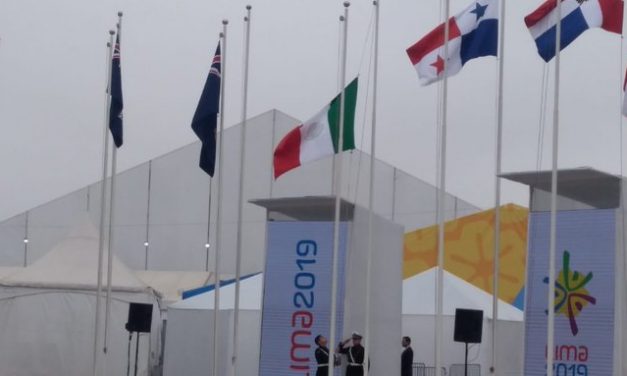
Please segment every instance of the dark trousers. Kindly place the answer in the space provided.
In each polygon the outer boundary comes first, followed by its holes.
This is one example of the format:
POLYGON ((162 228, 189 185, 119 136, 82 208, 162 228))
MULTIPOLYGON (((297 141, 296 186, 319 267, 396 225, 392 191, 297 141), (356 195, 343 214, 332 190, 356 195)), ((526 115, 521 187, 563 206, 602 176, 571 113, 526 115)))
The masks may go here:
POLYGON ((363 366, 352 366, 348 365, 346 369, 346 376, 363 376, 364 373, 363 366))
POLYGON ((318 366, 316 373, 316 376, 327 376, 328 374, 328 366, 318 366))

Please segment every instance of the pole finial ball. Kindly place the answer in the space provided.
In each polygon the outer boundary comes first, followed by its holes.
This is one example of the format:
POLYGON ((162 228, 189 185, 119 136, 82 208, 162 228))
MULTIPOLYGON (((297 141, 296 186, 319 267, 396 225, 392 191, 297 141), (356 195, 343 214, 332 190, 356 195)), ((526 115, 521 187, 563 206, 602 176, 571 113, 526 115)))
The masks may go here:
POLYGON ((247 11, 248 10, 251 10, 252 8, 252 7, 250 4, 246 6, 247 11))
POLYGON ((222 22, 223 25, 227 25, 229 21, 227 20, 229 19, 223 19, 222 22))
POLYGON ((109 34, 112 35, 116 34, 115 33, 115 31, 113 30, 109 30, 109 34))
POLYGON ((374 0, 373 3, 374 6, 377 6, 378 5, 378 1, 376 0, 374 0))
POLYGON ((349 7, 350 6, 350 2, 348 1, 346 1, 343 3, 344 7, 349 7))
POLYGON ((120 17, 124 16, 123 15, 123 12, 122 11, 118 11, 117 15, 120 17))

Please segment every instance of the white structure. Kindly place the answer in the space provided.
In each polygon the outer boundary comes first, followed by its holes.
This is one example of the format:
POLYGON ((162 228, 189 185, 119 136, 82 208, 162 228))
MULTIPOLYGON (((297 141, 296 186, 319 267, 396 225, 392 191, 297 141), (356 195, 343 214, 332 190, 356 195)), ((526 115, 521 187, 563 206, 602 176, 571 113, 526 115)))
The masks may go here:
MULTIPOLYGON (((175 376, 185 369, 188 375, 205 375, 209 372, 211 348, 211 328, 214 296, 213 290, 181 301, 169 306, 165 350, 164 376, 175 376)), ((464 363, 464 344, 453 342, 453 334, 455 307, 484 310, 483 344, 471 346, 469 360, 480 365, 485 375, 490 368, 491 340, 491 297, 487 293, 445 271, 444 288, 444 365, 464 363)), ((434 344, 435 306, 434 294, 435 268, 403 281, 403 294, 402 334, 411 337, 415 356, 414 361, 432 365, 434 356, 433 349, 434 344)), ((241 287, 242 328, 240 332, 240 359, 251 359, 251 362, 242 362, 242 375, 257 375, 259 353, 263 275, 259 274, 242 282, 241 287)), ((501 300, 499 307, 501 318, 498 323, 500 345, 497 354, 504 369, 502 375, 521 375, 522 369, 523 330, 523 312, 501 300)), ((231 325, 234 299, 234 286, 230 284, 221 289, 221 311, 225 321, 231 325)), ((221 342, 231 349, 231 332, 225 329, 221 342)), ((400 337, 398 347, 394 347, 391 351, 399 350, 398 354, 400 358, 400 337)))
MULTIPOLYGON (((133 270, 202 271, 207 269, 207 232, 210 179, 198 166, 200 143, 196 142, 117 174, 115 235, 114 246, 116 255, 133 270)), ((332 158, 317 161, 290 172, 275 181, 272 176, 272 155, 275 146, 287 132, 300 122, 277 110, 272 110, 247 120, 246 186, 244 200, 283 197, 323 196, 332 194, 332 158)), ((0 222, 0 266, 23 266, 25 256, 29 265, 41 257, 67 235, 70 225, 86 211, 95 223, 99 222, 100 199, 100 183, 99 182, 0 222)), ((374 212, 405 227, 407 231, 432 225, 435 221, 435 187, 385 163, 378 161, 376 165, 376 196, 374 202, 374 212)), ((237 208, 240 125, 228 127, 224 135, 224 149, 223 248, 221 274, 233 274, 237 208)), ((244 206, 243 275, 258 272, 263 269, 263 245, 265 241, 265 210, 246 202, 244 206)), ((344 154, 344 199, 367 208, 368 190, 369 156, 358 150, 344 154)), ((446 218, 450 219, 476 212, 478 208, 449 194, 446 203, 446 218)), ((213 196, 209 244, 215 239, 216 203, 213 196)), ((209 248, 209 270, 213 270, 213 249, 209 248)), ((357 139, 363 130, 357 127, 357 139)), ((124 148, 118 157, 123 158, 124 148)))
MULTIPOLYGON (((27 268, 15 269, 0 279, 0 365, 0 374, 20 376, 50 375, 81 376, 90 374, 92 368, 96 295, 96 277, 98 253, 98 241, 97 232, 93 225, 85 223, 45 255, 27 268)), ((154 305, 152 334, 140 336, 139 366, 142 376, 159 364, 160 321, 159 300, 153 291, 135 277, 133 273, 115 257, 114 260, 109 352, 103 357, 103 375, 124 375, 126 370, 128 335, 124 327, 128 317, 129 302, 149 303, 154 305)))

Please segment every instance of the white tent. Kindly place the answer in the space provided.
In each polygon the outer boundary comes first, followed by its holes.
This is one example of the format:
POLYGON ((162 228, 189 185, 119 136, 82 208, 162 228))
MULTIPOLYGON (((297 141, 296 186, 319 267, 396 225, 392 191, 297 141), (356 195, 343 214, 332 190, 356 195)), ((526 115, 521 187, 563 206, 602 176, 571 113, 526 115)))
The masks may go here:
MULTIPOLYGON (((172 304, 168 308, 168 321, 165 339, 164 364, 164 376, 175 376, 180 375, 193 376, 210 374, 212 368, 214 291, 209 291, 172 304)), ((239 355, 242 360, 238 365, 238 372, 242 375, 257 375, 258 371, 263 275, 258 274, 242 281, 240 286, 239 355)), ((220 322, 219 335, 221 347, 219 352, 220 359, 226 359, 232 351, 233 319, 233 311, 235 299, 235 287, 233 283, 220 288, 220 322)), ((218 360, 220 375, 231 375, 231 362, 218 360)))
MULTIPOLYGON (((167 331, 165 345, 164 376, 175 376, 186 370, 186 375, 206 375, 211 364, 212 316, 214 304, 214 291, 209 291, 169 306, 167 331)), ((472 346, 469 359, 481 365, 485 373, 490 367, 492 296, 480 289, 445 271, 444 276, 444 352, 443 365, 463 363, 463 344, 452 342, 455 308, 482 309, 484 314, 483 344, 472 346)), ((402 320, 403 334, 412 337, 415 361, 433 365, 435 315, 435 278, 437 269, 434 268, 404 281, 403 286, 403 316, 402 320)), ((241 304, 240 337, 239 342, 240 350, 239 357, 250 361, 240 363, 247 371, 242 370, 241 375, 256 375, 259 355, 260 330, 263 284, 263 274, 241 281, 241 304)), ((523 329, 523 312, 505 302, 500 301, 498 331, 499 349, 497 353, 502 362, 502 375, 515 374, 521 365, 523 329)), ((220 290, 221 323, 226 323, 220 334, 221 344, 225 344, 224 357, 230 352, 233 320, 232 313, 234 301, 234 285, 227 285, 220 290)), ((229 369, 220 367, 225 372, 229 369)))
MULTIPOLYGON (((8 274, 0 279, 0 340, 1 375, 83 376, 91 373, 93 353, 98 249, 98 237, 94 225, 85 220, 81 225, 74 228, 69 236, 36 262, 29 266, 8 274)), ((102 356, 102 375, 121 375, 126 373, 128 334, 124 328, 128 315, 129 302, 150 303, 154 305, 151 335, 141 335, 139 368, 142 375, 148 374, 148 370, 159 363, 159 318, 158 299, 152 290, 136 278, 129 269, 114 257, 112 281, 113 298, 112 302, 108 353, 102 356)))
MULTIPOLYGON (((453 342, 455 315, 455 308, 483 310, 484 314, 482 344, 471 345, 469 353, 469 362, 481 365, 482 374, 488 374, 491 363, 492 339, 492 295, 444 270, 443 332, 443 341, 442 364, 448 367, 452 364, 462 364, 464 360, 464 344, 453 342)), ((404 281, 403 288, 403 335, 412 337, 412 347, 414 351, 414 361, 433 366, 435 354, 435 284, 438 268, 433 268, 404 281)), ((497 331, 497 341, 498 375, 522 375, 523 336, 524 328, 523 320, 524 316, 523 311, 499 299, 497 331)))

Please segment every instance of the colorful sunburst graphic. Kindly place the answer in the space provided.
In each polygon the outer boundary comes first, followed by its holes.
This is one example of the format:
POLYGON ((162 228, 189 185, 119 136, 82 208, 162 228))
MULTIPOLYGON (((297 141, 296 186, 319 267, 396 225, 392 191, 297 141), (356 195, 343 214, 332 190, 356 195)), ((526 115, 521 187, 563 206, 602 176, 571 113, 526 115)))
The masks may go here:
MULTIPOLYGON (((577 335, 579 331, 576 318, 588 304, 596 305, 596 299, 584 288, 593 278, 593 272, 589 272, 584 278, 582 273, 570 270, 570 254, 566 249, 563 254, 563 269, 559 274, 555 284, 555 312, 557 315, 561 314, 568 317, 572 334, 577 335)), ((548 277, 545 277, 543 282, 548 284, 548 277)))

